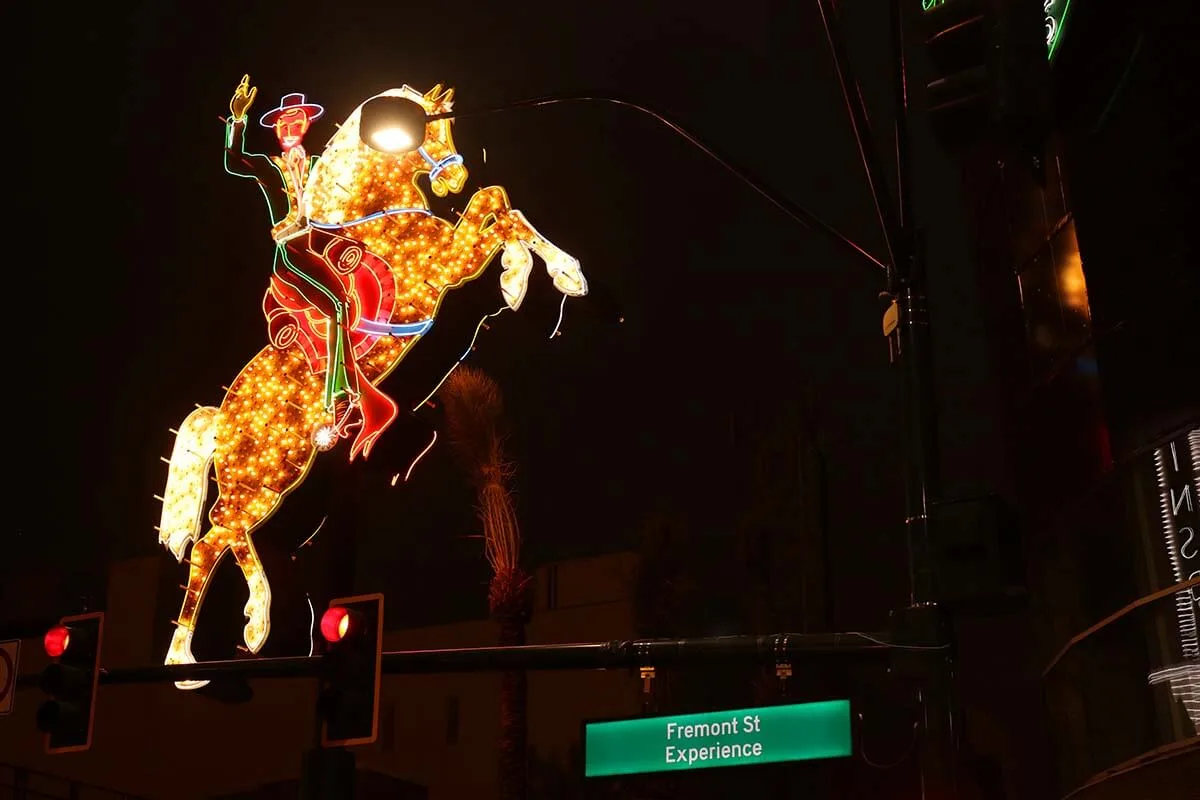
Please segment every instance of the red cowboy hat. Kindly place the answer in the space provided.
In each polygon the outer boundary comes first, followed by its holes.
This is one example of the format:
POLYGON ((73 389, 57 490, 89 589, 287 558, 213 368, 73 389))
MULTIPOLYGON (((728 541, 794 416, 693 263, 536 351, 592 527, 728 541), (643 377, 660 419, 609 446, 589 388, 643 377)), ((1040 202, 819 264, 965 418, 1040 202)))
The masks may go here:
POLYGON ((303 93, 290 93, 284 95, 280 102, 279 106, 264 113, 260 119, 260 124, 265 127, 272 128, 279 116, 288 111, 299 110, 303 111, 310 122, 320 117, 324 111, 323 107, 319 105, 305 102, 305 97, 303 93))

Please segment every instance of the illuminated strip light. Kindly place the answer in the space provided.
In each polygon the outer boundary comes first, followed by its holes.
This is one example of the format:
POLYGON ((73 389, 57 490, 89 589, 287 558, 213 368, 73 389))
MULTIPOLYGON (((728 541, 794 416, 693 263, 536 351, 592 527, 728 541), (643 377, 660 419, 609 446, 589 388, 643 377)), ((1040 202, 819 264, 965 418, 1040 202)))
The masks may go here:
POLYGON ((314 628, 315 630, 315 611, 310 597, 306 594, 306 599, 310 612, 310 644, 308 656, 312 657, 314 653, 315 645, 314 628))
POLYGON ((565 304, 567 296, 563 295, 560 305, 560 310, 556 324, 549 338, 552 339, 560 333, 560 329, 563 321, 565 310, 565 304))
POLYGON ((1149 676, 1149 685, 1169 684, 1173 697, 1183 704, 1195 730, 1200 733, 1200 664, 1181 664, 1154 671, 1149 676))
POLYGON ((296 561, 297 553, 306 546, 316 537, 323 527, 329 516, 325 515, 316 528, 296 549, 291 555, 291 560, 296 561))
POLYGON ((1046 39, 1046 43, 1048 50, 1052 48, 1057 37, 1058 31, 1058 21, 1051 15, 1051 9, 1054 4, 1055 0, 1044 0, 1043 9, 1045 17, 1046 39))
POLYGON ((431 167, 431 171, 428 177, 430 181, 436 180, 440 173, 450 166, 463 164, 464 160, 461 154, 453 153, 440 160, 433 159, 427 152, 423 146, 418 148, 418 152, 431 167))
MULTIPOLYGON (((477 325, 469 345, 457 361, 450 368, 437 383, 433 389, 412 409, 414 413, 430 401, 457 367, 467 358, 472 351, 479 336, 487 321, 497 316, 508 308, 506 304, 496 311, 483 316, 477 325)), ((408 481, 415 467, 432 448, 437 440, 437 433, 435 429, 432 439, 425 449, 420 452, 409 466, 404 477, 404 482, 408 481)), ((390 485, 395 486, 399 478, 398 472, 391 480, 390 485)))
MULTIPOLYGON (((1160 508, 1165 539, 1174 579, 1177 583, 1200 576, 1200 569, 1187 575, 1182 560, 1192 558, 1182 548, 1197 545, 1195 522, 1179 530, 1175 513, 1186 505, 1188 511, 1194 511, 1190 490, 1194 489, 1200 499, 1200 427, 1188 432, 1188 453, 1191 457, 1192 479, 1191 484, 1186 483, 1177 503, 1168 478, 1166 452, 1170 452, 1171 466, 1176 474, 1180 471, 1178 446, 1176 441, 1155 451, 1155 465, 1160 497, 1160 508), (1186 531, 1188 535, 1182 546, 1178 543, 1181 531, 1186 531)), ((1197 628, 1197 605, 1199 601, 1194 587, 1175 593, 1181 649, 1185 663, 1163 668, 1149 674, 1149 685, 1169 684, 1172 696, 1183 705, 1195 731, 1200 733, 1200 639, 1197 628)))
POLYGON ((1200 428, 1196 428, 1188 433, 1189 451, 1191 456, 1191 460, 1193 473, 1193 485, 1196 491, 1198 500, 1200 500, 1200 428))
POLYGON ((429 319, 413 323, 398 323, 380 322, 363 319, 355 326, 355 330, 378 336, 412 336, 423 335, 432 327, 434 320, 429 319))
POLYGON ((1045 0, 1043 6, 1045 17, 1047 54, 1049 60, 1053 60, 1061 41, 1064 29, 1070 10, 1071 0, 1045 0))
MULTIPOLYGON (((408 481, 416 466, 433 447, 436 443, 438 436, 437 431, 434 430, 430 441, 422 451, 412 461, 404 475, 404 482, 408 481)), ((390 485, 395 486, 400 477, 398 472, 391 480, 390 485)))
POLYGON ((412 409, 413 413, 417 411, 423 406, 428 403, 458 366, 467 358, 474 348, 477 339, 487 320, 495 317, 507 309, 507 305, 498 310, 484 316, 478 324, 470 343, 467 348, 457 361, 445 374, 438 382, 431 392, 412 409))
MULTIPOLYGON (((1155 451, 1156 471, 1160 493, 1160 508, 1163 524, 1163 534, 1167 545, 1174 581, 1178 583, 1186 579, 1180 557, 1180 548, 1178 544, 1178 532, 1175 522, 1173 497, 1167 480, 1164 447, 1155 451)), ((1192 590, 1176 593, 1176 605, 1183 658, 1200 658, 1200 641, 1197 636, 1197 621, 1194 596, 1192 590)), ((1169 446, 1174 468, 1178 472, 1178 456, 1176 445, 1173 441, 1169 446)), ((1185 493, 1191 487, 1185 487, 1185 493)))
MULTIPOLYGON (((476 328, 475 332, 469 345, 460 358, 458 364, 466 359, 473 350, 479 335, 485 325, 487 320, 495 317, 507 309, 507 307, 502 307, 496 311, 486 315, 481 319, 476 328)), ((451 369, 439 384, 437 388, 439 388, 455 367, 451 369)), ((433 397, 431 392, 429 397, 433 397)), ((437 389, 433 391, 436 393, 437 389)))
MULTIPOLYGON (((502 313, 508 306, 503 306, 498 310, 484 316, 477 325, 470 343, 458 360, 443 376, 432 390, 412 409, 414 413, 427 403, 428 403, 458 366, 465 360, 472 351, 480 333, 488 320, 502 313)), ((408 481, 415 467, 432 448, 438 439, 436 429, 429 444, 420 452, 409 466, 404 477, 404 482, 408 481)), ((390 480, 390 485, 395 486, 400 478, 398 473, 390 480)))
POLYGON ((320 222, 309 220, 310 227, 326 230, 336 230, 355 226, 390 216, 412 213, 419 213, 427 216, 432 215, 432 210, 416 207, 406 207, 404 208, 387 209, 353 220, 338 222, 320 222))
MULTIPOLYGON (((1183 673, 1175 679, 1170 679, 1173 695, 1183 703, 1196 732, 1200 734, 1200 664, 1192 664, 1176 668, 1183 673)), ((1193 483, 1197 498, 1200 499, 1200 427, 1188 432, 1188 445, 1192 463, 1193 483)), ((1192 605, 1193 615, 1199 601, 1196 597, 1196 588, 1190 590, 1193 601, 1192 605)))
POLYGON ((416 466, 419 462, 433 447, 437 440, 437 431, 435 430, 428 445, 422 450, 409 466, 404 478, 405 482, 407 482, 416 466))

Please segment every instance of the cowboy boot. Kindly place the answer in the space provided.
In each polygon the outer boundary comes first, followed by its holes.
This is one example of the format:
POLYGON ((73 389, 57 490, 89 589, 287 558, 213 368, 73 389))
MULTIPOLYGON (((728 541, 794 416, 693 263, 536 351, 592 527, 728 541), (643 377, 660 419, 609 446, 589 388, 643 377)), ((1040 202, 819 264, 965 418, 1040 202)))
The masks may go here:
POLYGON ((360 453, 367 458, 373 445, 383 431, 394 421, 398 414, 398 407, 392 399, 368 381, 360 381, 361 390, 358 405, 362 420, 362 424, 352 445, 350 460, 352 461, 360 453))

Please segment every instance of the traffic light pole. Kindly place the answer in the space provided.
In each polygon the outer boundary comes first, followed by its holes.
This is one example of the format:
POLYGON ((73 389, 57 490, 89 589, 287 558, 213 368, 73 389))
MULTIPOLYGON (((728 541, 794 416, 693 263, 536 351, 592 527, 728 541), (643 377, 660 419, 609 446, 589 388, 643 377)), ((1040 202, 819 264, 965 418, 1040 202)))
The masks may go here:
MULTIPOLYGON (((645 666, 704 665, 716 662, 743 663, 787 663, 803 657, 826 654, 869 655, 887 656, 897 650, 925 649, 924 645, 897 641, 891 631, 816 634, 774 634, 768 635, 626 640, 544 645, 396 651, 382 653, 381 666, 384 674, 419 674, 487 672, 510 670, 635 669, 645 666)), ((299 656, 232 660, 100 670, 99 684, 163 683, 190 680, 305 678, 321 675, 322 656, 299 656)), ((21 676, 18 685, 36 685, 37 674, 21 676)))
MULTIPOLYGON (((623 640, 561 644, 397 651, 380 654, 379 671, 389 674, 417 674, 552 670, 638 669, 663 666, 704 666, 716 663, 773 664, 778 668, 806 657, 837 655, 853 657, 895 658, 898 654, 925 651, 929 646, 921 642, 906 642, 891 631, 808 634, 777 633, 772 635, 623 640)), ((99 684, 135 684, 168 683, 190 680, 318 678, 328 677, 327 655, 234 660, 98 670, 99 684)), ((353 800, 356 777, 354 752, 341 747, 324 747, 320 732, 302 758, 300 800, 353 800)), ((39 674, 19 676, 17 686, 37 685, 39 674)))
MULTIPOLYGON (((902 248, 894 267, 894 287, 888 287, 899 306, 899 355, 905 418, 906 454, 906 526, 909 547, 911 586, 909 607, 898 612, 923 629, 940 645, 953 642, 952 622, 939 606, 933 560, 930 510, 941 492, 936 403, 932 363, 933 357, 924 244, 917 232, 911 206, 911 164, 908 146, 908 70, 904 32, 903 0, 891 1, 891 37, 894 62, 895 132, 897 156, 897 192, 902 248)), ((922 663, 918 670, 920 705, 920 770, 923 796, 954 799, 958 796, 956 708, 952 684, 952 648, 915 654, 922 663)))
POLYGON ((914 681, 918 702, 919 759, 922 797, 957 798, 955 726, 950 664, 952 635, 949 622, 936 600, 929 512, 939 493, 939 470, 930 324, 926 284, 925 254, 916 230, 911 201, 911 164, 908 123, 908 73, 904 29, 904 0, 892 0, 890 11, 896 159, 896 199, 889 196, 859 88, 851 70, 833 0, 817 0, 852 128, 889 254, 887 295, 890 303, 885 319, 885 334, 898 367, 904 426, 906 529, 909 560, 910 604, 893 612, 893 623, 904 638, 928 642, 929 650, 908 653, 898 662, 897 676, 914 681))

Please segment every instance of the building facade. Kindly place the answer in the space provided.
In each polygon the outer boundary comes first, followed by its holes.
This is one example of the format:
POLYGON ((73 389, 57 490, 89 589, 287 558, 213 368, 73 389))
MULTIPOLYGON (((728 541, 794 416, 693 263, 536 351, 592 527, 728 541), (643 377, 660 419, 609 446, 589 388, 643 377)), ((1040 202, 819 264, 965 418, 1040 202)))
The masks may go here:
POLYGON ((1200 341, 1197 265, 1189 227, 1195 192, 1184 188, 1182 165, 1195 160, 1196 128, 1178 78, 1185 38, 1181 22, 1164 9, 1105 3, 1054 3, 1057 40, 1051 65, 1052 132, 1041 159, 1025 159, 991 145, 968 154, 964 175, 978 235, 975 240, 1003 382, 1006 438, 1024 536, 1036 643, 1057 784, 1047 796, 1096 797, 1191 797, 1200 781, 1198 615, 1200 560, 1196 495, 1200 490, 1200 341))

